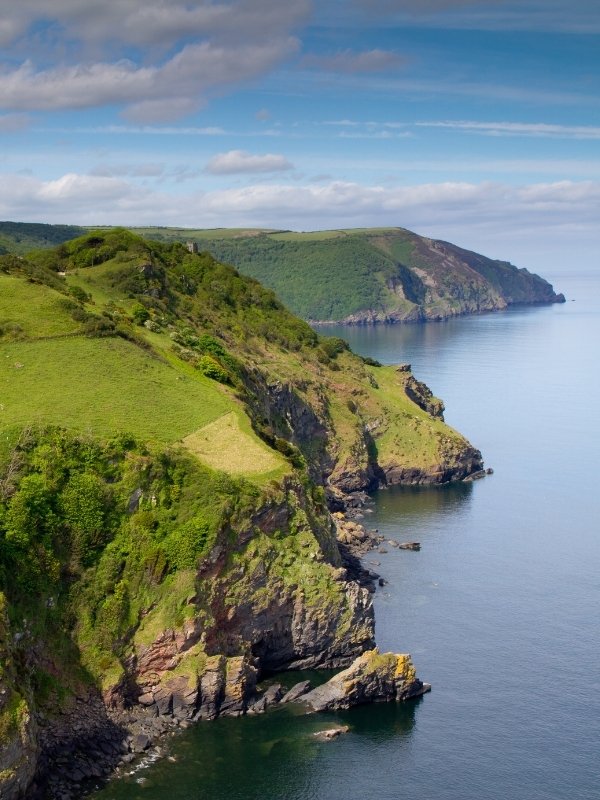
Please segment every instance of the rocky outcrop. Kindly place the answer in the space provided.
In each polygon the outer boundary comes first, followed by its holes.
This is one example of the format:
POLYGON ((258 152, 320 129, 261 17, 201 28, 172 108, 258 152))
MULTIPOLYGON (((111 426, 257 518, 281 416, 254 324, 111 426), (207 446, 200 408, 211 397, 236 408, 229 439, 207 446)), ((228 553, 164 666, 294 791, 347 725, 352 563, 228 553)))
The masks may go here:
MULTIPOLYGON (((442 401, 434 396, 432 392, 426 384, 417 380, 411 373, 407 378, 404 386, 406 395, 418 406, 435 418, 443 420, 444 405, 442 401)), ((399 371, 405 372, 405 369, 399 369, 399 371)))
POLYGON ((381 654, 375 649, 364 653, 355 660, 350 667, 339 673, 327 682, 301 697, 300 701, 313 711, 335 711, 366 703, 389 701, 401 701, 420 696, 432 688, 416 678, 416 672, 409 655, 381 654))

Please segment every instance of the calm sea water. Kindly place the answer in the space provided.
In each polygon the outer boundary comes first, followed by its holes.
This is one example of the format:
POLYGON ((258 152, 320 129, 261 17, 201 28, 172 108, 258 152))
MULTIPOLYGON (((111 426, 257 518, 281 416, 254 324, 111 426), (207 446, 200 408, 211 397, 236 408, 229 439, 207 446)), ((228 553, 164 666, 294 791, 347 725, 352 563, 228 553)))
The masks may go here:
POLYGON ((354 349, 388 363, 411 361, 415 373, 446 401, 446 419, 479 447, 496 474, 474 484, 432 489, 380 491, 368 523, 392 539, 421 541, 419 553, 393 550, 366 556, 390 582, 376 597, 377 637, 381 649, 411 652, 421 678, 433 684, 433 693, 412 704, 365 707, 327 717, 303 716, 284 708, 263 717, 205 723, 173 738, 168 745, 175 762, 163 760, 114 782, 95 795, 96 800, 345 800, 352 798, 439 800, 599 800, 600 791, 600 488, 597 481, 600 450, 600 275, 555 277, 554 285, 570 299, 565 305, 505 312, 424 325, 327 330, 349 339, 354 349), (338 720, 351 725, 351 732, 332 743, 315 743, 310 734, 338 720))

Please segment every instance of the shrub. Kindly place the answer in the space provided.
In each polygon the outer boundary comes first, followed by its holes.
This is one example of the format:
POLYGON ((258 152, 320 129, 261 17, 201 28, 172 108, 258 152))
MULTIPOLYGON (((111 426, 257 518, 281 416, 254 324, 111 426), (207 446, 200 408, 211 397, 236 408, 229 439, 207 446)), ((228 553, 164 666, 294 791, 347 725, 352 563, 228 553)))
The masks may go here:
POLYGON ((132 317, 135 324, 142 326, 148 321, 150 316, 148 310, 144 306, 138 303, 134 305, 132 312, 132 317))
POLYGON ((231 382, 229 374, 212 356, 206 355, 202 355, 197 364, 198 369, 207 377, 224 384, 227 384, 231 382))

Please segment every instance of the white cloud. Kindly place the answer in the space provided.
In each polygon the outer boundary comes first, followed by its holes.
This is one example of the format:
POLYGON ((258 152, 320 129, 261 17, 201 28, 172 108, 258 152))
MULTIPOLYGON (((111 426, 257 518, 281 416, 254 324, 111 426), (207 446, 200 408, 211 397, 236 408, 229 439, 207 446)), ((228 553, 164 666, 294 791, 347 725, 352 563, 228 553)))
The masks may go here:
POLYGON ((417 127, 445 128, 488 135, 505 136, 519 136, 576 139, 600 139, 600 127, 550 124, 543 123, 491 122, 467 121, 431 121, 429 122, 419 122, 415 123, 417 127))
POLYGON ((95 42, 107 47, 118 42, 140 46, 151 45, 172 46, 184 39, 199 37, 217 37, 224 40, 265 39, 279 36, 305 20, 311 8, 309 0, 296 0, 290 3, 282 3, 277 0, 223 0, 217 3, 206 0, 106 0, 100 3, 77 0, 54 0, 50 3, 42 3, 38 0, 19 0, 19 3, 3 3, 0 25, 0 43, 6 46, 25 33, 36 23, 57 23, 64 31, 64 39, 74 37, 87 44, 95 42))
POLYGON ((576 264, 595 263, 600 240, 597 221, 600 216, 600 181, 539 183, 518 187, 493 182, 479 183, 452 182, 401 186, 364 186, 354 183, 322 180, 303 185, 288 183, 255 185, 218 191, 197 191, 182 193, 149 188, 142 191, 133 179, 111 176, 68 174, 47 182, 25 175, 0 175, 0 218, 5 219, 80 224, 166 225, 197 227, 264 227, 303 230, 390 225, 406 227, 426 235, 448 240, 483 253, 542 271, 571 265, 573 253, 577 253, 576 264), (570 254, 564 266, 560 254, 570 254))
MULTIPOLYGON (((234 226, 238 224, 295 227, 301 222, 316 228, 354 224, 374 224, 421 225, 426 221, 463 221, 465 226, 511 222, 517 228, 534 222, 540 227, 579 223, 596 227, 600 209, 600 181, 566 181, 533 184, 517 187, 494 182, 473 183, 449 182, 399 186, 364 185, 340 181, 316 181, 302 185, 294 183, 262 184, 212 191, 200 191, 185 195, 151 190, 140 195, 135 183, 114 175, 82 175, 71 173, 45 182, 29 176, 5 174, 0 181, 0 216, 31 218, 33 210, 46 215, 50 221, 78 222, 92 214, 98 222, 131 224, 146 221, 148 208, 157 224, 178 219, 181 224, 234 226), (126 218, 120 216, 121 203, 135 200, 126 218), (135 217, 135 208, 140 209, 140 218, 135 217)), ((131 165, 124 170, 131 175, 137 169, 131 165)), ((155 172, 161 165, 151 165, 155 172)))
POLYGON ((206 172, 215 175, 223 175, 257 173, 268 173, 285 171, 293 169, 293 165, 283 156, 275 154, 253 155, 243 150, 233 150, 228 152, 215 155, 206 166, 206 172))
POLYGON ((56 0, 41 11, 39 0, 21 0, 3 10, 3 20, 0 26, 0 43, 15 46, 5 48, 4 64, 0 66, 0 108, 14 111, 35 110, 83 109, 111 105, 126 106, 125 116, 135 122, 143 123, 181 118, 197 111, 211 94, 262 75, 298 51, 300 43, 291 33, 306 17, 310 6, 309 0, 301 0, 288 4, 273 0, 234 0, 230 2, 143 0, 106 0, 102 3, 83 3, 79 0, 56 0), (29 58, 19 64, 19 54, 28 41, 17 42, 19 35, 26 36, 38 23, 48 23, 50 32, 40 48, 27 47, 29 58), (37 56, 45 66, 40 66, 33 61, 37 56))
POLYGON ((583 34, 600 33, 600 22, 597 5, 593 0, 497 0, 355 0, 355 6, 370 15, 392 16, 406 25, 428 26, 447 30, 452 29, 470 30, 556 32, 583 34))
POLYGON ((37 71, 29 60, 13 71, 5 71, 0 77, 0 106, 16 110, 34 110, 79 109, 112 104, 131 104, 128 113, 133 120, 143 122, 158 120, 189 113, 202 104, 207 91, 259 75, 298 48, 298 42, 292 37, 262 45, 248 44, 230 48, 204 43, 187 45, 163 65, 139 67, 130 61, 124 60, 114 63, 98 63, 87 66, 80 65, 37 71))
POLYGON ((362 73, 383 72, 406 65, 408 58, 392 51, 374 49, 367 51, 357 52, 349 50, 345 50, 329 56, 309 54, 302 59, 302 66, 328 72, 353 74, 362 73))

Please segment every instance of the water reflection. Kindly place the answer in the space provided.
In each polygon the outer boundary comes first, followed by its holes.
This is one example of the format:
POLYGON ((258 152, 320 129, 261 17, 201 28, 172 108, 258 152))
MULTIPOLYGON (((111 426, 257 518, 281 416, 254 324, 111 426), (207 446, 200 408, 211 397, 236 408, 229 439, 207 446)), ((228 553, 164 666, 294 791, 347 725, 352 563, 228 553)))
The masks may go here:
POLYGON ((427 518, 443 516, 447 523, 449 515, 464 513, 472 498, 473 488, 473 483, 469 482, 440 486, 422 486, 408 487, 394 486, 380 490, 374 495, 376 519, 379 526, 401 522, 403 519, 418 518, 421 525, 427 518))

